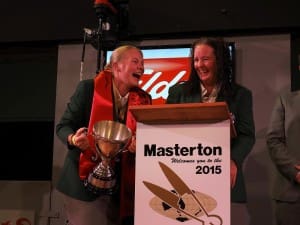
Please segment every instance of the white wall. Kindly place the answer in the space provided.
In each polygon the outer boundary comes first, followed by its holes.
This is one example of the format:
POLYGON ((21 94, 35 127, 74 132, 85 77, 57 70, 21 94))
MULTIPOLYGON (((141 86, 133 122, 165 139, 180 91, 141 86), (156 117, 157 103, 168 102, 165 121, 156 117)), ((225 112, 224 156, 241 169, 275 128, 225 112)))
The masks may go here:
POLYGON ((256 143, 245 165, 245 172, 248 195, 248 205, 252 219, 251 225, 263 224, 268 225, 272 225, 272 213, 270 195, 272 180, 272 172, 273 166, 269 157, 265 142, 265 135, 271 112, 276 96, 281 89, 290 87, 290 35, 271 35, 269 36, 261 36, 243 37, 231 38, 236 42, 237 52, 237 69, 236 78, 238 82, 246 86, 252 90, 253 97, 255 126, 256 130, 256 143))
MULTIPOLYGON (((74 91, 77 85, 80 80, 80 66, 82 50, 82 45, 61 45, 59 48, 58 62, 57 81, 57 89, 55 117, 55 124, 57 124, 65 109, 66 105, 74 91)), ((53 167, 53 172, 52 179, 54 188, 59 177, 61 167, 62 167, 67 150, 66 146, 54 135, 53 167)), ((88 45, 86 47, 83 68, 83 79, 91 78, 95 76, 97 68, 96 67, 97 52, 92 46, 88 45)), ((64 213, 62 209, 63 205, 60 193, 53 189, 53 193, 51 195, 51 201, 52 211, 59 212, 60 218, 51 219, 51 225, 60 225, 64 224, 65 219, 64 213)))
MULTIPOLYGON (((34 212, 36 224, 43 225, 47 225, 49 212, 51 187, 51 182, 47 181, 0 181, 0 217, 6 218, 4 214, 4 210, 26 210, 34 212)), ((5 221, 0 221, 1 222, 5 221)))

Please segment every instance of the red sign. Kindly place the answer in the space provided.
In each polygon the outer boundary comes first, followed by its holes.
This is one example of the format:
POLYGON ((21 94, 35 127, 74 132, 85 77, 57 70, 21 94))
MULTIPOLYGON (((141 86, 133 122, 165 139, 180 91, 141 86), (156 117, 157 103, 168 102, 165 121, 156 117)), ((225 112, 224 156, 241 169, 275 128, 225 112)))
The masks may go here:
POLYGON ((140 87, 144 90, 148 92, 152 97, 152 104, 164 104, 166 99, 167 99, 168 93, 169 88, 178 82, 183 80, 187 80, 188 76, 190 72, 190 61, 188 57, 183 57, 181 58, 165 58, 145 59, 144 62, 145 72, 141 79, 140 83, 140 87))

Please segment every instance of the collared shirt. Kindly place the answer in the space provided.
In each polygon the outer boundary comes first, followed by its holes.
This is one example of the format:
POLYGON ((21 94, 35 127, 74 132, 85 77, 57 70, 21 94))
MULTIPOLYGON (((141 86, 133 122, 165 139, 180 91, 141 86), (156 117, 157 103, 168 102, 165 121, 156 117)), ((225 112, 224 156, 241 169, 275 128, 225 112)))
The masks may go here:
POLYGON ((116 86, 114 82, 113 83, 113 90, 114 100, 116 105, 115 109, 116 111, 117 116, 118 114, 119 121, 124 121, 125 119, 125 113, 127 109, 127 104, 129 95, 129 91, 124 97, 121 96, 119 91, 116 86))
POLYGON ((201 94, 203 103, 204 102, 216 102, 216 99, 219 91, 219 87, 215 86, 210 94, 211 95, 208 95, 208 91, 207 90, 203 85, 201 82, 201 89, 202 93, 201 94))

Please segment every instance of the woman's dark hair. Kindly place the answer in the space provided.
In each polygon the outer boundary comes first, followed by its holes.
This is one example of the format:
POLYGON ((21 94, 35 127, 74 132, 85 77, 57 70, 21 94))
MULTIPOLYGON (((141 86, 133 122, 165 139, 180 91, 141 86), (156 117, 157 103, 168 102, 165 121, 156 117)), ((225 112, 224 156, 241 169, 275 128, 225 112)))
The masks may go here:
POLYGON ((194 51, 196 46, 204 44, 209 46, 213 48, 216 59, 217 72, 216 73, 216 81, 220 88, 220 95, 224 97, 231 97, 233 93, 232 86, 233 88, 234 82, 232 79, 233 74, 232 73, 232 67, 229 49, 228 44, 222 38, 218 37, 204 37, 197 40, 192 44, 190 53, 191 61, 190 60, 191 72, 188 81, 186 82, 190 84, 190 91, 192 92, 199 91, 200 83, 201 82, 194 67, 194 51))

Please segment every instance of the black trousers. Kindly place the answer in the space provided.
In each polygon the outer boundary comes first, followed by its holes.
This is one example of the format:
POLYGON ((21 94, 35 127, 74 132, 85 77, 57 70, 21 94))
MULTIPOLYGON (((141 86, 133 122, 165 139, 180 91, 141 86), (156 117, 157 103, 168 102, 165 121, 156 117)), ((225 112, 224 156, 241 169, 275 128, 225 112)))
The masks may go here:
POLYGON ((122 223, 122 225, 134 225, 134 217, 132 216, 128 217, 123 218, 122 223))
POLYGON ((299 225, 300 205, 300 201, 294 202, 288 202, 276 201, 275 204, 275 211, 276 225, 299 225))

